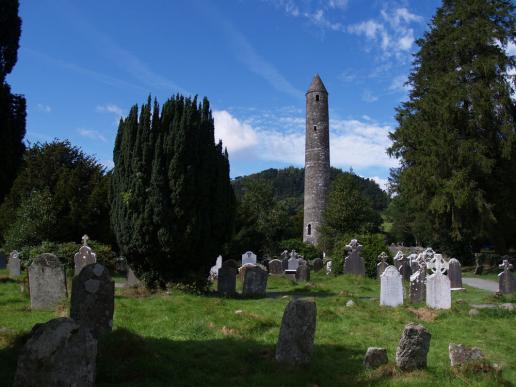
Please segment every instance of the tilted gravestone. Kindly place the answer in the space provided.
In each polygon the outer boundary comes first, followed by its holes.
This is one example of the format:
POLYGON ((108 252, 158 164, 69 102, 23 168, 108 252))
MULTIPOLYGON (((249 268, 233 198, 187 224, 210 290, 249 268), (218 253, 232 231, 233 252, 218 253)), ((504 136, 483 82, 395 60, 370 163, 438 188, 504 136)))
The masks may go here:
POLYGON ((305 282, 310 281, 310 269, 308 265, 300 265, 297 269, 296 271, 295 278, 297 282, 305 282))
POLYGON ((403 289, 402 278, 399 272, 393 265, 387 267, 381 276, 381 286, 380 301, 380 305, 387 306, 395 307, 403 304, 403 289))
POLYGON ((72 284, 71 306, 70 311, 70 317, 81 325, 89 329, 93 336, 97 338, 106 333, 111 332, 113 323, 114 303, 114 285, 109 272, 103 265, 97 263, 86 266, 82 269, 78 276, 74 277, 72 284))
POLYGON ((15 278, 21 275, 21 260, 19 259, 19 255, 18 251, 15 250, 10 253, 8 260, 7 267, 9 274, 9 278, 15 278))
POLYGON ((415 273, 411 275, 410 282, 409 296, 410 302, 414 304, 424 302, 426 297, 426 263, 423 259, 418 262, 419 268, 415 273))
POLYGON ((386 261, 388 259, 388 255, 384 252, 382 252, 378 257, 379 260, 380 258, 380 262, 377 265, 377 278, 380 279, 382 274, 384 271, 389 265, 386 261))
POLYGON ((236 292, 236 280, 237 270, 231 265, 224 265, 218 270, 217 283, 217 290, 220 295, 225 296, 233 296, 236 292))
POLYGON ((249 251, 242 255, 242 266, 246 265, 247 264, 256 264, 257 262, 257 257, 253 252, 249 251))
POLYGON ((218 274, 218 270, 221 268, 222 264, 222 257, 223 256, 219 255, 216 260, 216 261, 215 265, 211 267, 210 272, 210 279, 212 279, 216 278, 218 274))
POLYGON ((315 258, 312 263, 313 268, 314 272, 318 272, 322 270, 324 265, 323 264, 323 260, 320 258, 315 258))
POLYGON ((69 318, 57 318, 42 324, 37 324, 33 327, 29 337, 19 355, 17 365, 14 384, 15 387, 60 386, 93 387, 95 383, 97 347, 97 342, 88 330, 69 318))
POLYGON ((264 270, 258 266, 246 268, 244 280, 242 294, 247 297, 262 297, 266 295, 266 291, 268 275, 267 271, 264 270))
POLYGON ((498 266, 504 270, 498 275, 499 281, 499 293, 505 294, 516 293, 516 280, 514 276, 511 272, 513 265, 508 262, 510 260, 504 259, 502 264, 498 266))
POLYGON ((453 258, 449 260, 448 265, 449 266, 448 271, 448 277, 450 281, 450 285, 452 290, 455 289, 463 289, 462 280, 461 265, 459 261, 455 258, 453 258))
POLYGON ((274 259, 269 262, 269 273, 272 275, 279 275, 283 274, 283 266, 282 261, 281 261, 278 259, 274 259))
POLYGON ((344 274, 352 274, 356 275, 365 276, 365 266, 363 258, 359 255, 363 247, 363 246, 359 244, 357 240, 353 239, 346 247, 347 252, 348 250, 348 255, 345 259, 344 266, 344 274))
POLYGON ((83 241, 83 246, 79 250, 79 252, 75 254, 74 259, 74 276, 77 276, 84 267, 91 264, 96 263, 96 254, 92 250, 87 244, 88 236, 84 235, 82 239, 83 241))
POLYGON ((423 326, 410 323, 405 328, 399 343, 396 354, 396 365, 403 371, 413 371, 413 370, 426 368, 427 364, 427 355, 429 351, 431 335, 423 326))
POLYGON ((426 284, 426 303, 428 307, 436 309, 451 309, 451 292, 450 281, 444 273, 447 269, 447 265, 441 254, 435 254, 428 264, 427 262, 427 267, 434 273, 427 277, 426 284))
POLYGON ((278 340, 276 348, 276 360, 279 362, 294 365, 306 364, 310 362, 311 356, 313 350, 316 326, 316 303, 312 300, 305 300, 297 299, 289 302, 285 309, 282 321, 278 340))
POLYGON ((63 266, 55 255, 46 253, 35 258, 30 266, 28 271, 29 277, 29 282, 31 305, 31 309, 36 310, 49 310, 53 309, 63 301, 67 296, 65 277, 63 266))

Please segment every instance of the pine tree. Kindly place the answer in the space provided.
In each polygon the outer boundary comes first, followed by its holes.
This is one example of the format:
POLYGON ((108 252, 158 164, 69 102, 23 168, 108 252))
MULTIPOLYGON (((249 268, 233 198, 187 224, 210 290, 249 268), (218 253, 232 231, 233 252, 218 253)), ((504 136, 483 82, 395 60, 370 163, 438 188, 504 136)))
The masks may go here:
POLYGON ((22 96, 12 94, 10 87, 5 81, 5 76, 11 72, 17 60, 17 51, 19 47, 19 41, 21 30, 21 20, 18 15, 18 0, 0 0, 0 204, 10 189, 20 166, 25 148, 23 141, 25 133, 26 101, 22 96))
POLYGON ((511 198, 516 194, 516 146, 516 108, 511 95, 514 91, 514 78, 510 74, 515 65, 515 58, 506 54, 507 45, 516 39, 514 6, 510 0, 445 0, 431 21, 430 30, 417 43, 420 48, 415 57, 413 70, 408 78, 411 89, 409 100, 397 109, 398 128, 390 135, 394 143, 388 152, 401 160, 401 168, 393 173, 397 198, 398 213, 404 214, 403 218, 410 223, 413 233, 428 232, 415 237, 453 253, 467 253, 485 241, 495 242, 500 250, 505 249, 505 242, 515 235, 516 206, 511 198), (412 219, 406 219, 409 212, 412 219))
POLYGON ((228 240, 233 224, 235 201, 229 178, 229 163, 227 153, 222 147, 222 143, 214 144, 214 123, 208 100, 198 104, 197 98, 191 99, 178 95, 167 100, 161 109, 155 100, 153 104, 150 99, 139 109, 135 105, 127 117, 120 121, 114 152, 115 167, 113 171, 111 197, 111 222, 121 251, 133 267, 150 286, 162 286, 169 281, 178 281, 199 284, 204 282, 215 257, 220 254, 224 243, 228 240))

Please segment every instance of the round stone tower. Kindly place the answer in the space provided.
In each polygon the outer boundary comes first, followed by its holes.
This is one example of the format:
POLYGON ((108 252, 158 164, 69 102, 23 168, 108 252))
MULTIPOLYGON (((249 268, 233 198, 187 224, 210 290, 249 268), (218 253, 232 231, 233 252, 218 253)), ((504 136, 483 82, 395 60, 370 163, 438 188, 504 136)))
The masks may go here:
POLYGON ((329 129, 328 98, 328 93, 323 83, 318 74, 316 74, 313 79, 306 93, 306 133, 305 156, 304 214, 304 224, 303 241, 314 245, 318 245, 320 236, 320 229, 322 222, 322 215, 326 205, 329 188, 330 170, 329 129))

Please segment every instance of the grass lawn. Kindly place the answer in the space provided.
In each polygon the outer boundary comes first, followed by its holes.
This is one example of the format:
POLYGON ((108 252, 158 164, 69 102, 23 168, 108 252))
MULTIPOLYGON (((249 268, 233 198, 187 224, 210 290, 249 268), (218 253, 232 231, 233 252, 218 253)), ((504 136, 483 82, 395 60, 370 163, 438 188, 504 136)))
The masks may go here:
MULTIPOLYGON (((487 292, 470 288, 453 294, 453 308, 449 311, 431 311, 421 305, 387 308, 379 306, 379 283, 375 280, 347 276, 327 277, 323 274, 314 274, 309 284, 295 284, 283 277, 269 278, 267 298, 252 300, 219 298, 215 295, 194 295, 175 290, 150 295, 117 288, 114 331, 100 341, 97 363, 97 386, 355 386, 359 385, 402 386, 469 386, 512 385, 516 383, 516 358, 514 351, 516 340, 516 313, 504 310, 481 310, 477 317, 468 316, 469 303, 516 302, 514 297, 498 298, 487 292), (284 308, 290 299, 299 296, 315 298, 317 305, 317 326, 313 359, 309 366, 293 369, 274 362, 275 345, 284 308), (397 344, 404 327, 409 322, 422 323, 432 334, 427 370, 403 374, 393 366, 397 344), (476 374, 449 369, 448 343, 460 343, 481 348, 491 361, 503 366, 502 374, 476 374), (363 357, 368 346, 387 347, 390 364, 376 371, 365 371, 362 365, 363 357), (356 306, 346 308, 346 302, 351 299, 356 306)), ((52 312, 30 312, 28 295, 20 292, 20 284, 5 277, 5 271, 0 271, 0 384, 12 381, 16 365, 16 356, 25 335, 36 322, 44 322, 54 317, 67 315, 66 306, 52 312)))

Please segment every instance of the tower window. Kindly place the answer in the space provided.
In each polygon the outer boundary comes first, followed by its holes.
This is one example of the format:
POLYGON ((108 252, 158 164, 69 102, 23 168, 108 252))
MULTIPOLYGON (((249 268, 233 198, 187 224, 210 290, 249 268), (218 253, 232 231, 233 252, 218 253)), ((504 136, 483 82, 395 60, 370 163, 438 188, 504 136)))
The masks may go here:
POLYGON ((308 224, 307 227, 307 235, 311 235, 311 231, 312 227, 311 224, 308 224))
POLYGON ((316 95, 315 98, 316 101, 319 101, 319 95, 316 95))
POLYGON ((313 127, 314 131, 317 131, 317 127, 315 124, 313 127))

